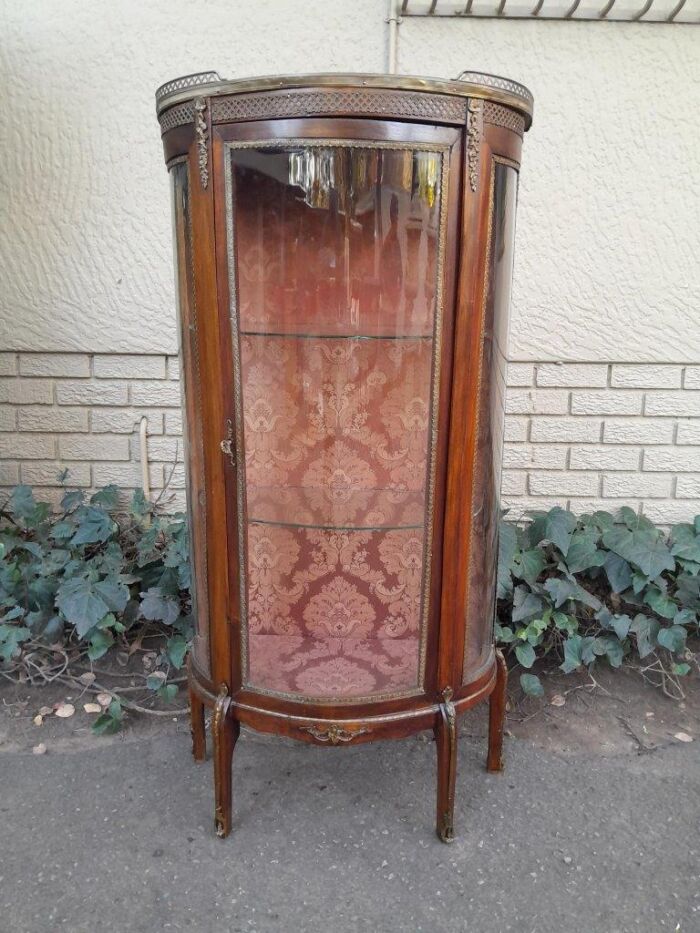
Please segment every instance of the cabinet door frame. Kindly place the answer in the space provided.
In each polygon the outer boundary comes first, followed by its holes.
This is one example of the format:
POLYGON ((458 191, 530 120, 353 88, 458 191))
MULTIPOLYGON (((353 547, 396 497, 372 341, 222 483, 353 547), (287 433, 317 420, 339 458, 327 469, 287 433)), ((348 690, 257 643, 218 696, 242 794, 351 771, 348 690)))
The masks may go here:
POLYGON ((334 707, 332 702, 315 702, 266 692, 244 685, 241 595, 244 582, 239 571, 242 564, 239 511, 244 501, 242 454, 242 418, 234 377, 234 348, 230 323, 229 248, 225 161, 229 145, 280 144, 289 141, 318 140, 332 146, 332 141, 374 143, 381 147, 432 148, 443 153, 447 194, 441 209, 444 213, 444 247, 441 266, 442 320, 438 358, 440 362, 439 393, 433 413, 435 432, 432 502, 432 533, 427 552, 430 556, 430 585, 426 597, 426 608, 423 688, 396 699, 335 700, 336 708, 347 710, 350 706, 356 714, 397 711, 414 707, 422 700, 434 702, 439 686, 437 682, 448 427, 451 390, 454 309, 459 258, 458 232, 461 218, 462 160, 463 142, 461 128, 422 123, 356 118, 307 118, 220 124, 211 127, 219 331, 222 404, 221 438, 235 444, 236 456, 230 459, 223 453, 223 484, 210 492, 218 507, 226 516, 228 547, 227 566, 228 674, 225 678, 239 703, 249 703, 261 709, 327 715, 334 707))

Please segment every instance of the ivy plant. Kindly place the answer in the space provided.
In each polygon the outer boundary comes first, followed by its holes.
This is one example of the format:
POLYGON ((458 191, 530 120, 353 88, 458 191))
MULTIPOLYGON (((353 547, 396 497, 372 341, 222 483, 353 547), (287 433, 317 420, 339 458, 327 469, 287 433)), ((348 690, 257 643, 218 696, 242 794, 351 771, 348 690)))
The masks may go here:
MULTIPOLYGON (((192 628, 189 591, 190 577, 187 523, 183 514, 164 515, 137 490, 126 507, 119 489, 110 484, 86 499, 82 491, 66 491, 56 512, 46 503, 37 501, 28 485, 17 486, 0 509, 0 663, 8 671, 41 682, 41 671, 51 670, 47 659, 57 647, 72 661, 87 658, 87 663, 97 661, 114 646, 126 646, 147 625, 154 626, 165 635, 163 650, 158 655, 144 686, 164 700, 173 700, 179 687, 169 682, 184 663, 192 628)), ((123 702, 116 694, 93 728, 97 732, 115 731, 121 723, 123 702)))
POLYGON ((683 697, 682 678, 698 667, 697 658, 689 646, 689 638, 697 636, 700 610, 700 515, 691 522, 676 525, 666 534, 628 507, 613 515, 603 511, 578 516, 557 506, 551 510, 531 513, 531 521, 521 527, 502 520, 499 549, 496 637, 526 671, 519 678, 525 692, 540 697, 544 691, 539 677, 530 671, 538 658, 554 657, 564 673, 605 663, 614 668, 630 662, 672 696, 683 697))
MULTIPOLYGON (((5 675, 40 683, 71 672, 71 664, 82 661, 93 667, 111 648, 131 650, 151 627, 161 634, 161 647, 144 678, 144 692, 168 702, 174 700, 192 633, 188 531, 184 514, 166 515, 137 490, 127 503, 117 486, 106 486, 87 499, 81 491, 66 491, 57 510, 36 500, 30 487, 18 485, 0 508, 0 667, 5 675), (57 651, 66 662, 54 663, 57 651)), ((615 668, 632 663, 673 697, 683 696, 682 679, 699 666, 691 642, 698 634, 700 607, 700 519, 674 526, 667 535, 627 507, 615 515, 603 511, 578 516, 558 507, 546 512, 534 512, 526 525, 501 522, 496 637, 524 670, 519 679, 526 694, 543 695, 543 684, 532 668, 539 659, 554 659, 564 673, 603 663, 615 668)), ((117 731, 126 709, 142 709, 113 687, 104 710, 92 727, 99 734, 117 731)))

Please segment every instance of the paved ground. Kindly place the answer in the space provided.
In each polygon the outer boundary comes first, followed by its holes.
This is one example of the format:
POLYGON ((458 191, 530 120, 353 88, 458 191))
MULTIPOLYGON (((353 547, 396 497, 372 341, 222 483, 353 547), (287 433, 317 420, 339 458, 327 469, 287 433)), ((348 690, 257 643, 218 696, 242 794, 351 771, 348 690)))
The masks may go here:
MULTIPOLYGON (((407 933, 459 931, 474 933, 613 933, 700 930, 700 741, 684 744, 671 738, 642 754, 631 738, 609 753, 555 751, 529 737, 507 739, 507 773, 491 776, 482 771, 485 743, 477 734, 460 737, 457 842, 445 847, 433 831, 434 745, 423 737, 348 749, 321 749, 243 733, 234 757, 235 829, 228 841, 217 840, 212 830, 212 764, 194 765, 183 722, 161 732, 130 735, 105 744, 91 738, 39 757, 21 749, 0 755, 0 933, 57 931, 115 933, 192 930, 201 933, 265 931, 407 933)), ((478 733, 484 726, 478 718, 467 727, 478 733)))

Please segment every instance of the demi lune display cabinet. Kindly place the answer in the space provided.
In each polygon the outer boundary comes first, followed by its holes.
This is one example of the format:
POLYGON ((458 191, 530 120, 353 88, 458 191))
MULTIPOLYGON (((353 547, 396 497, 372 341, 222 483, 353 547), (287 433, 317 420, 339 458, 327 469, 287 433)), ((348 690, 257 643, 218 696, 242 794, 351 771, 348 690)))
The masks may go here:
POLYGON ((523 86, 505 79, 468 72, 453 80, 374 75, 319 75, 228 81, 206 72, 171 81, 157 91, 157 109, 172 187, 193 578, 192 599, 196 633, 188 667, 194 758, 205 758, 205 707, 211 706, 216 830, 224 837, 231 827, 233 750, 242 726, 336 748, 433 729, 437 748, 437 830, 444 842, 452 839, 458 715, 485 698, 490 700, 487 768, 500 771, 507 668, 493 641, 507 328, 517 185, 523 133, 531 122, 532 96, 523 86))

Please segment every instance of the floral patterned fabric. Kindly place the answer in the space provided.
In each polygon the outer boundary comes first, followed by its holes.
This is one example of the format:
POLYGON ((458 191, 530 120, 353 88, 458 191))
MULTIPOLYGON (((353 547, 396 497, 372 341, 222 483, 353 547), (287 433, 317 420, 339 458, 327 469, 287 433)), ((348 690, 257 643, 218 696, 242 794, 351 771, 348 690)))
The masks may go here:
POLYGON ((357 149, 304 151, 233 151, 237 296, 246 483, 246 683, 264 691, 320 699, 402 694, 419 688, 425 537, 425 513, 435 305, 439 156, 434 153, 357 149))
POLYGON ((269 338, 245 336, 241 341, 248 492, 248 581, 249 683, 264 689, 293 694, 346 697, 406 691, 417 684, 423 566, 428 410, 424 386, 430 382, 432 343, 425 341, 269 338))

